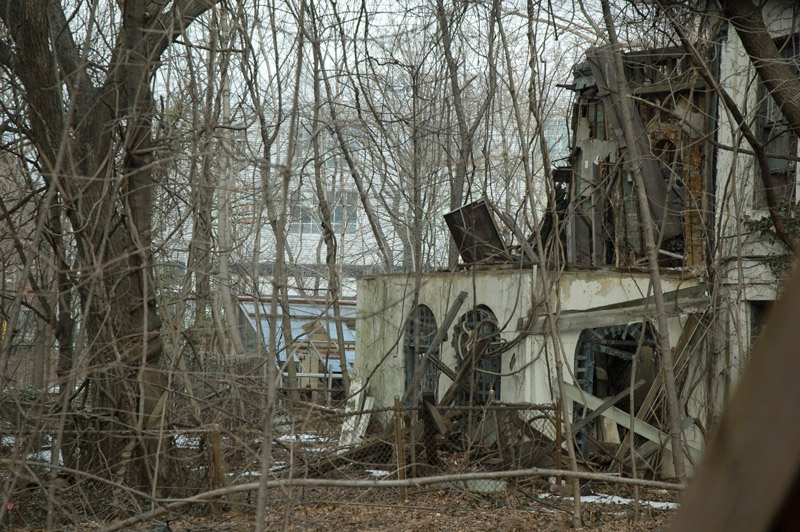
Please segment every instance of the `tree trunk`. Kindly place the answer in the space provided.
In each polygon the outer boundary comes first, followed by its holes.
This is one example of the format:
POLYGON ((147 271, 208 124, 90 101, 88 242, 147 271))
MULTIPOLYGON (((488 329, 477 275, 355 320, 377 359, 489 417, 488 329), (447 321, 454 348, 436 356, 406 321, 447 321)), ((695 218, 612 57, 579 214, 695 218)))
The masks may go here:
POLYGON ((675 474, 684 483, 686 479, 682 442, 681 414, 677 394, 674 371, 674 361, 668 335, 669 330, 658 262, 658 252, 655 239, 655 230, 641 168, 638 148, 633 130, 630 107, 621 101, 629 95, 624 91, 627 85, 622 55, 610 10, 608 0, 601 0, 602 9, 614 60, 617 82, 617 86, 609 89, 616 92, 616 100, 621 103, 619 111, 628 151, 626 155, 632 163, 634 180, 640 214, 642 221, 642 231, 644 236, 659 332, 659 346, 661 351, 663 372, 672 447, 672 455, 675 474))

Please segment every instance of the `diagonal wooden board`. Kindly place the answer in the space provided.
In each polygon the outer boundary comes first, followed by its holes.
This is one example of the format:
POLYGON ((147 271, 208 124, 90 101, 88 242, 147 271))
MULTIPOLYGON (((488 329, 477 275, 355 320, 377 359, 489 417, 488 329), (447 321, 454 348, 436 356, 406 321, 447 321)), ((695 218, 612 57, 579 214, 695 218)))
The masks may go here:
MULTIPOLYGON (((672 449, 670 437, 653 426, 638 419, 634 419, 633 431, 649 440, 664 446, 668 450, 672 449)), ((565 388, 567 399, 573 400, 591 409, 596 410, 600 408, 603 404, 603 400, 580 389, 574 385, 565 383, 565 388)), ((630 414, 623 411, 618 408, 611 406, 601 413, 602 416, 607 418, 626 428, 630 428, 630 414)), ((685 443, 684 446, 687 449, 693 460, 698 461, 703 453, 699 450, 685 443)))
MULTIPOLYGON (((612 407, 623 398, 630 395, 631 387, 629 387, 624 390, 613 397, 605 399, 598 409, 596 409, 580 419, 574 422, 572 426, 572 430, 573 434, 577 433, 579 430, 598 417, 608 408, 612 407)), ((641 379, 635 383, 634 390, 638 388, 646 382, 642 379, 641 379)))

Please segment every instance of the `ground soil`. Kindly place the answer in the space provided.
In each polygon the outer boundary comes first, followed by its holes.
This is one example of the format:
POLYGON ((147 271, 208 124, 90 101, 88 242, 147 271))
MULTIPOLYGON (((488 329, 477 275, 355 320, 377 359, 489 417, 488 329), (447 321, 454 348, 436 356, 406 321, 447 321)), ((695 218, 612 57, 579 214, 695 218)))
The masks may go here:
MULTIPOLYGON (((567 530, 572 528, 572 500, 550 495, 546 483, 519 484, 499 493, 479 494, 456 489, 417 489, 408 491, 406 501, 401 501, 399 490, 298 489, 270 492, 266 519, 268 530, 353 532, 358 531, 455 531, 506 532, 536 530, 567 530)), ((209 505, 188 506, 165 517, 137 525, 128 530, 154 532, 253 531, 255 494, 243 494, 237 500, 222 502, 215 510, 209 505)), ((636 521, 632 505, 584 504, 582 511, 584 526, 577 530, 604 532, 633 531, 666 531, 673 511, 642 508, 636 521)), ((114 521, 82 520, 80 515, 74 515, 71 523, 62 521, 57 530, 97 530, 114 521)), ((659 490, 642 490, 642 500, 674 501, 675 495, 659 490)), ((20 516, 15 521, 3 523, 11 529, 25 531, 42 530, 20 516)), ((592 486, 593 491, 630 497, 632 493, 610 486, 592 486)))

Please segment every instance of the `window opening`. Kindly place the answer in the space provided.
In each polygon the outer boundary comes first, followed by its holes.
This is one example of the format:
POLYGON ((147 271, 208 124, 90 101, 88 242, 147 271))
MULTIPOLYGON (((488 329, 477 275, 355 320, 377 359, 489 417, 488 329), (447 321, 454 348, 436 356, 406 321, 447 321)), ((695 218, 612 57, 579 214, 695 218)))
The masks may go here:
MULTIPOLYGON (((636 381, 642 379, 646 382, 634 392, 634 406, 638 407, 657 376, 659 369, 659 363, 656 351, 656 340, 650 326, 645 326, 640 323, 585 329, 581 332, 575 352, 574 367, 575 378, 579 387, 586 392, 600 398, 612 397, 630 386, 633 355, 635 357, 644 330, 644 337, 641 350, 638 352, 636 381)), ((582 428, 575 436, 576 447, 585 459, 589 459, 590 441, 594 440, 602 446, 604 442, 617 445, 622 440, 616 424, 609 423, 607 427, 601 416, 582 428)), ((573 420, 577 421, 592 411, 576 402, 573 408, 573 420)), ((623 400, 614 406, 624 411, 629 412, 629 401, 623 400)))
POLYGON ((501 370, 502 356, 500 349, 502 345, 498 323, 494 313, 487 306, 481 305, 464 314, 454 327, 452 343, 455 349, 457 371, 460 370, 468 356, 480 356, 470 377, 468 384, 459 391, 456 400, 456 404, 463 406, 469 405, 471 400, 472 404, 483 405, 487 403, 489 398, 489 392, 493 389, 496 401, 501 399, 501 379, 499 374, 501 370))
MULTIPOLYGON (((797 156, 798 148, 798 138, 792 131, 787 121, 763 83, 759 82, 758 91, 758 103, 756 123, 756 138, 763 144, 768 155, 768 166, 776 199, 779 206, 793 201, 796 176, 796 161, 789 159, 797 156)), ((798 36, 793 36, 776 43, 794 76, 800 78, 800 53, 798 53, 798 36)), ((756 179, 753 201, 754 208, 767 208, 765 185, 759 169, 756 179)))
MULTIPOLYGON (((428 351, 437 330, 436 320, 430 308, 425 305, 418 305, 415 311, 412 311, 407 323, 404 336, 405 364, 405 389, 410 386, 415 371, 428 351)), ((437 393, 439 370, 430 363, 420 382, 420 393, 437 393)), ((438 347, 431 355, 440 359, 438 347)))

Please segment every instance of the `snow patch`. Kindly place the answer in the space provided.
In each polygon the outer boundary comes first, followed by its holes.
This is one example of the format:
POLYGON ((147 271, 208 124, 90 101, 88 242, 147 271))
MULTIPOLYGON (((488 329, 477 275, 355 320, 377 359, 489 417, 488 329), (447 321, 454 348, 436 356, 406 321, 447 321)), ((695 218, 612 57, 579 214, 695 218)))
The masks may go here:
POLYGON ((178 448, 187 449, 199 449, 200 445, 201 438, 196 436, 190 436, 181 434, 175 437, 175 444, 178 448))
MULTIPOLYGON (((603 504, 633 505, 635 500, 627 498, 611 495, 599 494, 591 495, 581 496, 581 502, 603 504)), ((639 500, 638 503, 643 506, 648 506, 657 510, 672 510, 678 508, 678 503, 640 500, 639 500)), ((557 496, 547 493, 538 495, 540 499, 554 498, 557 496)), ((561 497, 565 500, 572 500, 572 497, 561 497)))

